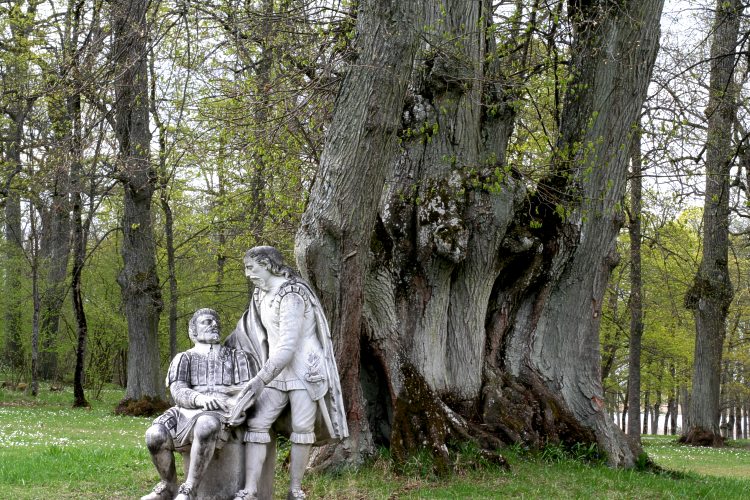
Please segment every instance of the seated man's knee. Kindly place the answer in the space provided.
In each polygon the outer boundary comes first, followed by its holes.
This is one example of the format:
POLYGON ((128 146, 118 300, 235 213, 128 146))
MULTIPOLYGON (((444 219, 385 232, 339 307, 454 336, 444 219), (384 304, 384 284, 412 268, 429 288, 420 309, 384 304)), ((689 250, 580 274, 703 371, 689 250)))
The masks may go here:
POLYGON ((197 420, 193 432, 193 439, 203 441, 217 438, 221 429, 221 422, 216 418, 209 415, 201 415, 197 420))
POLYGON ((147 446, 150 452, 154 453, 160 451, 161 449, 168 448, 171 441, 171 438, 166 428, 161 424, 153 424, 146 432, 145 438, 147 446))

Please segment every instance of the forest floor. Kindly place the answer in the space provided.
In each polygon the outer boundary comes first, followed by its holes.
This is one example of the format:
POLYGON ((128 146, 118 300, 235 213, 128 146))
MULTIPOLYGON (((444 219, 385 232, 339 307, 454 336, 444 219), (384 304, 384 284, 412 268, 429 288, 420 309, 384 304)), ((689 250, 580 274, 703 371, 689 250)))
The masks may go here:
MULTIPOLYGON (((645 450, 656 463, 668 470, 662 473, 610 469, 595 460, 586 448, 566 452, 553 446, 535 454, 516 448, 502 450, 510 464, 509 472, 484 462, 469 448, 456 455, 456 474, 447 478, 433 477, 428 457, 416 457, 397 471, 385 452, 367 466, 334 474, 306 474, 304 487, 310 499, 375 499, 604 498, 608 499, 715 498, 750 498, 750 444, 746 441, 737 441, 722 449, 693 448, 678 445, 671 436, 643 436, 645 450)), ((72 393, 69 389, 53 393, 45 386, 37 399, 0 388, 0 498, 17 500, 34 499, 133 499, 149 491, 157 479, 142 438, 152 419, 114 416, 112 410, 122 395, 122 390, 103 390, 101 400, 91 401, 92 409, 71 409, 72 393)), ((277 469, 277 497, 282 499, 286 488, 287 474, 280 465, 277 469)), ((281 445, 279 461, 283 462, 286 447, 281 445)))

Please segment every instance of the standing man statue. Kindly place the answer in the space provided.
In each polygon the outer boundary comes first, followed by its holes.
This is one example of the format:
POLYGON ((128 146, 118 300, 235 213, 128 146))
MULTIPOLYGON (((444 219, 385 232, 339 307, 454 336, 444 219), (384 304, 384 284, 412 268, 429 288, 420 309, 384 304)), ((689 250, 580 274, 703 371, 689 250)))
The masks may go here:
POLYGON ((264 461, 276 457, 266 457, 267 444, 271 442, 270 429, 286 406, 290 405, 291 417, 290 487, 287 499, 305 498, 301 483, 313 444, 348 437, 348 431, 338 375, 328 325, 319 301, 309 286, 289 267, 285 265, 279 250, 269 246, 259 246, 249 250, 244 257, 245 273, 256 287, 248 310, 239 321, 236 329, 227 340, 227 344, 245 350, 251 358, 259 359, 262 367, 246 386, 241 396, 251 401, 239 404, 241 409, 247 409, 245 441, 246 465, 245 488, 236 494, 235 500, 257 499, 259 481, 264 461), (322 422, 321 431, 316 432, 316 420, 322 422))
POLYGON ((222 424, 244 386, 258 370, 259 364, 245 352, 220 345, 220 328, 218 315, 213 309, 201 309, 196 311, 189 322, 189 337, 194 343, 194 347, 175 356, 170 365, 166 381, 176 405, 157 418, 146 432, 146 442, 154 464, 161 479, 150 494, 143 496, 140 500, 188 500, 194 498, 194 492, 201 481, 216 448, 221 448, 228 438, 228 432, 222 424), (190 448, 189 466, 185 482, 177 488, 174 451, 184 451, 190 448))

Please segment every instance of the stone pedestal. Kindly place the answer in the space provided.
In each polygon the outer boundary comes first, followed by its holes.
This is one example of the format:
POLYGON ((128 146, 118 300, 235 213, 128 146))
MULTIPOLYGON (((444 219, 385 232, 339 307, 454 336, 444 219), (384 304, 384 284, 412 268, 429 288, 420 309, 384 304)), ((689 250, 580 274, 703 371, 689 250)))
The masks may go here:
MULTIPOLYGON (((245 468, 245 454, 244 445, 241 439, 232 438, 220 449, 216 450, 212 459, 195 493, 195 500, 233 500, 235 493, 244 488, 245 468)), ((268 444, 267 455, 268 459, 264 466, 258 489, 258 500, 273 499, 275 457, 276 449, 275 442, 268 444)), ((185 474, 189 468, 190 458, 190 452, 182 452, 185 474)))
MULTIPOLYGON (((230 440, 220 449, 216 450, 212 459, 195 493, 196 500, 232 500, 235 493, 244 487, 245 462, 243 442, 239 440, 230 440)), ((182 452, 186 475, 189 467, 190 459, 190 452, 182 452)))

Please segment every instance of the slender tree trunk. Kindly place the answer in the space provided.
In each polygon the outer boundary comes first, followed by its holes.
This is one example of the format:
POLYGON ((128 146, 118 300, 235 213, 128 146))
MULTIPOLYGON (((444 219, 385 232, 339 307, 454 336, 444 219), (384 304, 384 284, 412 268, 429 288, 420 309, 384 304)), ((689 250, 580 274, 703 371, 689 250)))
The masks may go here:
MULTIPOLYGON (((614 365, 616 358, 617 350, 621 343, 620 341, 621 329, 616 327, 612 333, 606 333, 601 345, 602 351, 602 365, 601 376, 602 386, 609 375, 614 365)), ((615 316, 617 315, 619 299, 617 292, 613 290, 609 292, 609 307, 615 316)))
MULTIPOLYGON (((83 296, 82 274, 85 264, 88 235, 88 229, 93 213, 89 214, 88 220, 84 223, 83 218, 83 191, 84 187, 83 156, 83 136, 81 110, 81 94, 74 91, 67 99, 67 106, 72 122, 72 129, 70 149, 71 164, 70 175, 70 188, 72 207, 72 250, 71 289, 72 302, 76 328, 76 338, 75 363, 73 387, 73 407, 84 408, 89 407, 84 390, 85 358, 88 333, 88 328, 83 296)), ((74 34, 73 39, 77 39, 77 31, 80 20, 78 11, 74 24, 74 34)), ((78 55, 73 55, 72 62, 78 67, 78 55)))
POLYGON ((71 190, 73 202, 73 260, 71 286, 72 300, 77 333, 76 354, 76 361, 74 375, 74 394, 73 407, 88 407, 89 405, 85 397, 84 384, 85 357, 88 329, 83 297, 82 280, 82 273, 85 262, 87 239, 86 232, 82 218, 82 202, 81 189, 82 175, 80 163, 75 162, 71 173, 71 190))
MULTIPOLYGON (((17 372, 22 368, 24 359, 23 346, 21 339, 22 320, 21 315, 21 306, 23 298, 19 292, 22 288, 23 264, 23 239, 21 223, 21 201, 19 191, 12 189, 6 194, 4 202, 5 222, 4 234, 5 238, 4 253, 5 281, 5 309, 4 313, 5 345, 5 359, 9 366, 17 372)), ((6 162, 20 171, 21 167, 21 144, 24 119, 21 115, 16 115, 16 119, 12 122, 10 136, 5 146, 6 162)))
MULTIPOLYGON (((159 155, 158 169, 159 181, 159 199, 164 217, 164 228, 167 259, 167 266, 169 289, 169 344, 170 360, 177 355, 177 342, 178 290, 176 266, 176 252, 174 240, 174 216, 170 201, 170 182, 172 175, 167 166, 167 128, 163 123, 156 107, 156 76, 154 55, 152 51, 149 61, 149 67, 151 78, 151 88, 150 111, 158 131, 159 155)), ((223 275, 223 265, 221 265, 219 276, 223 275)))
MULTIPOLYGON (((262 0, 260 7, 264 21, 261 25, 259 34, 260 44, 260 53, 256 71, 259 98, 256 104, 254 120, 256 127, 261 135, 258 142, 262 145, 267 144, 271 135, 270 131, 266 129, 270 106, 269 100, 274 62, 276 58, 274 47, 272 40, 276 35, 273 30, 276 25, 273 0, 262 0)), ((261 147, 260 151, 255 150, 253 156, 253 170, 250 182, 251 195, 253 200, 253 205, 250 215, 249 225, 256 242, 263 242, 266 214, 266 186, 272 173, 268 167, 268 162, 265 151, 266 147, 261 147)))
POLYGON ((727 437, 730 439, 735 439, 734 433, 735 429, 735 407, 733 401, 728 408, 727 427, 727 437))
POLYGON ((651 416, 652 414, 652 424, 651 426, 652 430, 652 434, 658 434, 658 423, 660 414, 661 404, 661 391, 656 391, 656 398, 653 404, 652 411, 651 416))
POLYGON ((40 318, 41 300, 39 288, 39 249, 36 214, 33 205, 29 210, 30 234, 31 244, 30 255, 32 286, 32 300, 33 304, 32 325, 32 335, 31 342, 32 346, 31 373, 31 381, 30 392, 32 396, 37 397, 39 390, 39 380, 40 376, 39 355, 40 318))
MULTIPOLYGON (((640 130, 638 128, 633 134, 630 152, 631 163, 629 228, 630 244, 630 278, 631 282, 630 299, 630 325, 628 379, 628 385, 629 397, 631 401, 639 401, 641 390, 641 348, 643 332, 642 275, 641 268, 641 244, 642 234, 641 225, 642 203, 642 171, 640 130)), ((629 413, 628 434, 640 444, 640 436, 641 419, 639 405, 632 405, 629 413)), ((644 405, 644 429, 647 429, 647 414, 649 405, 647 399, 644 405)))
POLYGON ((0 151, 2 151, 3 185, 0 195, 3 199, 5 216, 4 229, 5 244, 3 248, 5 278, 4 282, 5 304, 4 316, 5 344, 4 359, 13 371, 14 377, 20 377, 25 359, 22 340, 22 304, 24 299, 20 293, 24 271, 23 235, 21 221, 21 190, 14 178, 23 171, 22 155, 25 122, 35 99, 29 95, 29 81, 32 77, 30 66, 33 58, 30 38, 37 27, 35 15, 39 2, 20 2, 5 10, 7 17, 3 24, 4 31, 10 31, 10 40, 4 40, 3 48, 8 54, 7 65, 3 69, 2 100, 0 110, 4 113, 3 120, 5 130, 1 138, 0 151))
MULTIPOLYGON (((221 225, 218 229, 218 249, 216 257, 217 274, 216 281, 216 292, 220 293, 223 287, 226 262, 226 257, 225 253, 226 247, 226 230, 221 225)), ((220 207, 226 203, 226 190, 225 167, 223 159, 220 159, 217 171, 218 205, 220 207)))
POLYGON ((81 155, 80 123, 74 125, 80 118, 80 95, 82 82, 75 80, 80 74, 78 48, 78 39, 83 3, 70 0, 66 10, 63 36, 62 61, 54 77, 54 87, 59 90, 49 98, 48 110, 56 140, 51 188, 51 203, 42 215, 42 238, 40 261, 46 275, 42 297, 40 334, 41 340, 40 367, 42 379, 57 379, 59 324, 67 288, 66 281, 71 248, 70 163, 83 160, 75 155, 81 155))
POLYGON ((44 277, 40 308, 40 347, 39 366, 41 378, 46 380, 57 379, 57 348, 60 318, 67 289, 66 281, 70 251, 70 213, 68 171, 67 165, 63 164, 56 168, 51 205, 43 214, 42 223, 42 242, 40 246, 40 271, 44 277))
POLYGON ((680 401, 682 420, 682 429, 681 434, 684 434, 690 426, 690 398, 691 396, 687 386, 683 385, 680 388, 680 401))
POLYGON ((734 432, 736 439, 743 439, 742 425, 742 421, 743 417, 742 409, 739 399, 736 403, 735 412, 736 417, 735 420, 735 427, 734 432))
MULTIPOLYGON (((650 391, 644 391, 643 402, 643 410, 642 427, 638 430, 638 435, 648 433, 649 415, 650 409, 650 391)), ((627 433, 632 435, 630 425, 627 433)), ((629 415, 629 419, 632 418, 632 411, 629 415)))
POLYGON ((683 429, 682 441, 694 445, 722 445, 719 429, 721 360, 728 308, 734 295, 728 269, 729 205, 729 180, 732 163, 731 153, 732 128, 736 115, 738 90, 734 80, 739 29, 743 6, 739 0, 718 0, 712 45, 709 103, 706 112, 708 119, 708 133, 706 145, 706 180, 703 221, 703 253, 701 263, 693 284, 686 296, 685 303, 695 313, 696 337, 693 372, 693 385, 690 403, 690 427, 683 429))
POLYGON ((66 194, 64 213, 65 217, 55 221, 43 231, 52 231, 51 237, 55 242, 41 247, 43 256, 40 256, 42 268, 46 270, 46 278, 44 282, 44 289, 41 296, 40 334, 40 373, 42 379, 50 380, 59 378, 58 367, 58 343, 60 319, 67 288, 66 280, 70 250, 70 227, 68 195, 66 194))
POLYGON ((178 292, 176 268, 176 255, 174 243, 174 219, 168 196, 163 191, 167 188, 162 187, 161 204, 165 217, 165 228, 168 276, 170 293, 169 308, 169 335, 170 359, 173 359, 177 353, 177 332, 178 298, 179 300, 178 292))

